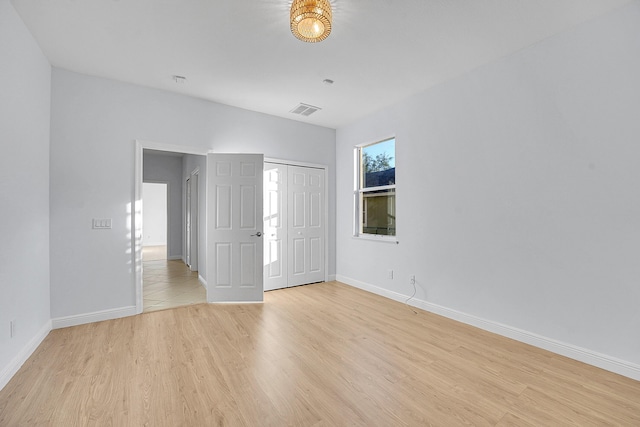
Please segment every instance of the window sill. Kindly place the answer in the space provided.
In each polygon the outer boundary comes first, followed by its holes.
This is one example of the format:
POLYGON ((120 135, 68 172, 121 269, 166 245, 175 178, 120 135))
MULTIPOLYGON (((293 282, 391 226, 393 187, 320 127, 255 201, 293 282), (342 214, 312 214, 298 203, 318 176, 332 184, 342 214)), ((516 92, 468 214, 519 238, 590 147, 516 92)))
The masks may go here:
POLYGON ((399 242, 395 236, 375 235, 362 234, 360 235, 355 235, 351 236, 355 239, 362 240, 376 241, 378 242, 398 244, 399 242))

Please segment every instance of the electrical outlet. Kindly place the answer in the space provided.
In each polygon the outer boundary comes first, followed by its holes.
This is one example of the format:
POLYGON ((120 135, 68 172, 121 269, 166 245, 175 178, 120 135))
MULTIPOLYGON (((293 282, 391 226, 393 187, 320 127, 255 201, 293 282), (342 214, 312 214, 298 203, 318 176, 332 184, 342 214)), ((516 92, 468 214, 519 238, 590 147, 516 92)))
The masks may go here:
POLYGON ((387 278, 389 279, 393 279, 393 269, 392 271, 391 269, 387 271, 387 278))
POLYGON ((414 285, 416 284, 416 280, 415 275, 412 275, 410 278, 410 284, 414 285))

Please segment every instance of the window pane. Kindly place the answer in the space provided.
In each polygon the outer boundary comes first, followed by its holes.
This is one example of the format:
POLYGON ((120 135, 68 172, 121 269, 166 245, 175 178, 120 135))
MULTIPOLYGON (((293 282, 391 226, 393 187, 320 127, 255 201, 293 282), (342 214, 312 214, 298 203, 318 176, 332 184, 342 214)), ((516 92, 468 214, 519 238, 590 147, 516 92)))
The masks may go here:
POLYGON ((395 184, 395 139, 394 138, 367 146, 361 148, 362 174, 362 188, 368 188, 395 184))
POLYGON ((386 235, 395 236, 396 232, 395 197, 395 189, 389 189, 380 191, 366 192, 361 193, 362 219, 362 234, 386 235))

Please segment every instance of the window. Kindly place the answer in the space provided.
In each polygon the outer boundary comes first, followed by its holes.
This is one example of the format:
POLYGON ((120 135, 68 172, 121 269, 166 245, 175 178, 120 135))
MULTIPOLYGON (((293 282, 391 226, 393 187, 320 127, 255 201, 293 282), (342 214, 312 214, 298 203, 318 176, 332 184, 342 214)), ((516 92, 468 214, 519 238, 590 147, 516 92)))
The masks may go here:
POLYGON ((359 236, 396 236, 396 194, 395 171, 395 137, 375 143, 356 147, 355 152, 356 165, 355 190, 354 196, 356 217, 354 235, 359 236))

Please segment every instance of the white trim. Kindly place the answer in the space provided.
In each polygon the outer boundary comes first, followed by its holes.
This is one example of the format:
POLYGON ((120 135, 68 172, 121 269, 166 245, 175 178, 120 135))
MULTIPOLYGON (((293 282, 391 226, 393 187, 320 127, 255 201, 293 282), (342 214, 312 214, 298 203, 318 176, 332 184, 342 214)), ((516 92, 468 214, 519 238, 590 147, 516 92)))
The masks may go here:
POLYGON ((67 327, 108 320, 131 316, 138 314, 137 312, 136 305, 114 309, 103 310, 95 312, 69 316, 52 319, 52 325, 53 329, 58 329, 67 327))
POLYGON ((198 277, 199 282, 200 282, 205 289, 207 289, 207 282, 203 277, 203 276, 199 274, 198 277))
MULTIPOLYGON (((167 256, 167 260, 179 260, 184 261, 184 259, 182 255, 174 255, 172 256, 167 256)), ((185 263, 186 265, 186 262, 185 263)))
POLYGON ((214 302, 207 301, 207 304, 216 305, 221 305, 234 304, 232 305, 239 304, 263 304, 264 302, 264 298, 263 300, 249 301, 212 301, 214 302))
POLYGON ((295 166, 312 168, 321 169, 325 169, 325 172, 329 167, 326 165, 312 163, 281 159, 269 158, 265 157, 264 160, 265 163, 273 163, 278 164, 295 166))
POLYGON ((152 141, 142 140, 136 140, 136 144, 138 144, 144 149, 150 149, 154 150, 180 153, 198 155, 205 155, 212 150, 206 149, 201 149, 180 145, 170 144, 152 141))
POLYGON ((394 236, 383 235, 365 234, 361 234, 357 235, 353 235, 352 238, 360 240, 366 240, 379 242, 390 243, 398 244, 399 240, 394 236))
POLYGON ((396 190, 396 184, 391 184, 393 185, 387 185, 374 187, 370 187, 358 188, 357 192, 362 193, 373 192, 392 189, 396 190))
POLYGON ((131 210, 131 228, 132 264, 134 273, 133 282, 136 298, 136 314, 142 313, 143 309, 143 280, 142 243, 143 239, 142 220, 142 198, 143 176, 143 144, 136 140, 134 151, 134 197, 131 210))
MULTIPOLYGON (((587 349, 546 337, 527 331, 465 313, 415 298, 409 301, 409 305, 503 336, 588 364, 622 375, 635 380, 640 380, 640 365, 587 349)), ((338 274, 335 279, 345 284, 403 303, 407 300, 407 295, 391 291, 347 277, 338 274)))
POLYGON ((336 281, 336 275, 334 274, 332 274, 327 276, 327 281, 331 282, 332 281, 336 281))
POLYGON ((22 349, 0 372, 0 390, 2 390, 9 382, 12 378, 38 347, 47 336, 52 329, 52 323, 50 319, 29 341, 22 349))

